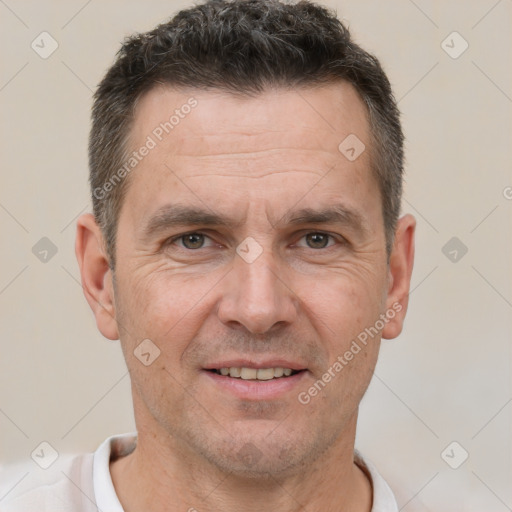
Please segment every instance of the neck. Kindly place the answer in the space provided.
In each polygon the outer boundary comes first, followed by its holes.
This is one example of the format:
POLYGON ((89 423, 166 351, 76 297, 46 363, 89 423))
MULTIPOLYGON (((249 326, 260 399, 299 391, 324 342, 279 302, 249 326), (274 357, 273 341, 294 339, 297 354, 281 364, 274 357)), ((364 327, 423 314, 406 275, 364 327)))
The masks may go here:
POLYGON ((249 512, 267 509, 282 512, 295 512, 301 510, 350 510, 356 512, 370 512, 372 503, 372 491, 370 482, 364 473, 354 462, 353 453, 357 412, 347 428, 326 453, 304 466, 292 469, 284 475, 251 476, 226 473, 197 453, 193 453, 186 444, 164 432, 158 432, 152 424, 151 429, 139 428, 137 447, 131 454, 112 462, 110 468, 114 485, 125 512, 141 512, 145 510, 156 512, 181 512, 197 510, 203 512, 249 512))

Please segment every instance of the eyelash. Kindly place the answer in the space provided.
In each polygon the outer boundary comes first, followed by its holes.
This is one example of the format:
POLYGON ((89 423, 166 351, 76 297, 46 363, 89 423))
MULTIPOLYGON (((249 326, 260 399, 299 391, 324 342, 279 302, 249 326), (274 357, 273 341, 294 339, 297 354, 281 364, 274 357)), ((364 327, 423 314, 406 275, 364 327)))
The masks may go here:
MULTIPOLYGON (((209 235, 200 231, 192 231, 183 234, 172 237, 165 241, 164 244, 166 246, 172 245, 175 241, 181 240, 185 237, 191 235, 201 235, 208 239, 212 240, 209 235)), ((314 234, 318 234, 328 236, 331 240, 335 241, 339 245, 345 245, 348 243, 345 239, 338 235, 339 238, 329 233, 321 231, 308 231, 301 236, 299 241, 308 235, 314 234)), ((180 245, 180 249, 192 252, 201 250, 209 247, 202 247, 195 249, 190 249, 180 245)), ((332 244, 317 249, 309 247, 301 247, 304 248, 308 248, 317 251, 323 249, 325 250, 331 248, 337 244, 332 244)))

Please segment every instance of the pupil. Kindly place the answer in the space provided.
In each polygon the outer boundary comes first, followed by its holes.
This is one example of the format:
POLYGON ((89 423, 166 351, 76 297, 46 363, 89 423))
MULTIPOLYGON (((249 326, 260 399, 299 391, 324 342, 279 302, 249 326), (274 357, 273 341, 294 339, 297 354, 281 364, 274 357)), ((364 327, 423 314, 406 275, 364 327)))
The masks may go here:
POLYGON ((184 246, 190 249, 196 249, 201 247, 204 241, 204 236, 200 234, 192 234, 184 236, 183 240, 184 246))
POLYGON ((315 248, 322 248, 326 247, 328 240, 327 236, 321 233, 312 233, 314 234, 309 234, 307 235, 308 239, 308 244, 314 247, 315 248))

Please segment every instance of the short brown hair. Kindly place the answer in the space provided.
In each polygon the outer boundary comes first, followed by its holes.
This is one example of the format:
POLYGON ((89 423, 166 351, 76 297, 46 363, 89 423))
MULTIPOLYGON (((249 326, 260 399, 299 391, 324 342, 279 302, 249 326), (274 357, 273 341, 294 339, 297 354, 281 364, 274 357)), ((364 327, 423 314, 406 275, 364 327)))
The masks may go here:
POLYGON ((115 266, 115 243, 118 220, 128 180, 119 172, 128 157, 128 140, 137 100, 157 84, 206 90, 215 89, 251 96, 256 95, 269 87, 305 87, 347 81, 355 87, 367 108, 371 134, 371 165, 380 190, 388 256, 400 210, 403 167, 403 138, 397 106, 388 80, 378 60, 353 42, 347 28, 326 8, 305 0, 293 4, 274 0, 210 0, 205 3, 179 12, 169 21, 146 33, 135 35, 124 42, 114 62, 95 93, 89 144, 90 182, 94 214, 104 236, 111 267, 115 266))

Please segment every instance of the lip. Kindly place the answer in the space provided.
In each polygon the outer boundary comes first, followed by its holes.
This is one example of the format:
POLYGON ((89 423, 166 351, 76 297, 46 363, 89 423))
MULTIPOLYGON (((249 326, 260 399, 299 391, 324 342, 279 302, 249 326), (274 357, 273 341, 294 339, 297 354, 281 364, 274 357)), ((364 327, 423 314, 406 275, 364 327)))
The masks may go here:
MULTIPOLYGON (((201 371, 205 376, 213 381, 214 385, 218 386, 223 393, 227 392, 240 399, 256 401, 261 400, 269 400, 281 398, 294 390, 298 394, 298 389, 301 382, 309 371, 305 370, 290 376, 265 381, 247 380, 239 378, 232 378, 228 376, 223 376, 211 371, 205 369, 201 371)), ((274 361, 271 366, 260 366, 260 368, 266 368, 273 367, 274 361)), ((278 367, 291 367, 277 364, 278 367)), ((255 367, 253 362, 253 366, 245 366, 248 367, 255 367)), ((235 364, 238 366, 239 362, 235 364)))
POLYGON ((288 368, 297 371, 306 370, 306 366, 296 362, 293 362, 282 359, 269 359, 258 361, 243 359, 234 359, 232 360, 228 360, 211 363, 204 367, 205 370, 210 370, 235 367, 243 367, 256 369, 277 368, 275 367, 288 368))

